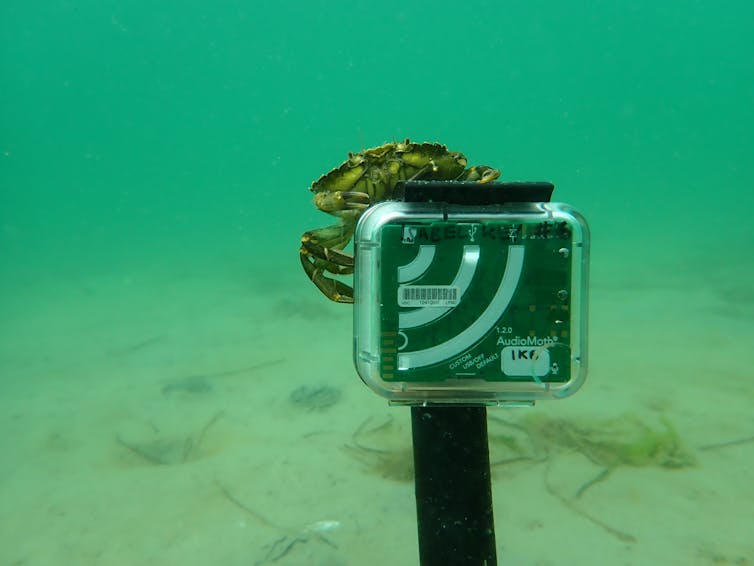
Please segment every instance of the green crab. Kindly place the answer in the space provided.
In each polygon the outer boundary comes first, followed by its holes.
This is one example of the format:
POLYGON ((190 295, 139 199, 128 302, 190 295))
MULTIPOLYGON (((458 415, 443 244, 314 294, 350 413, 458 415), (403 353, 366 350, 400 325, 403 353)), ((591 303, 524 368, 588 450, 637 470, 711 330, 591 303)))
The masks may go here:
POLYGON ((404 180, 448 180, 475 181, 482 184, 498 179, 500 170, 487 166, 475 166, 467 168, 467 158, 461 153, 448 150, 445 145, 437 143, 415 143, 407 139, 401 142, 392 142, 354 154, 350 153, 343 164, 322 176, 312 184, 310 190, 314 192, 314 204, 322 211, 339 217, 339 222, 333 225, 305 232, 301 238, 300 259, 306 274, 325 296, 339 303, 353 303, 353 288, 339 280, 324 274, 344 275, 353 274, 354 256, 343 251, 353 236, 358 219, 367 208, 378 202, 391 199, 397 182, 404 180))

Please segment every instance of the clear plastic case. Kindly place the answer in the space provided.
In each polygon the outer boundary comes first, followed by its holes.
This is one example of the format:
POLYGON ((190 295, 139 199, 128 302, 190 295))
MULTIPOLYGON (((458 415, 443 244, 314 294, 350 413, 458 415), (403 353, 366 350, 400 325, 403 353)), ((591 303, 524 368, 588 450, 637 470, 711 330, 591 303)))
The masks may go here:
POLYGON ((479 206, 388 201, 370 207, 359 220, 355 235, 356 263, 355 267, 354 356, 358 374, 369 387, 395 404, 483 404, 528 403, 539 399, 564 397, 575 392, 585 380, 587 367, 587 305, 589 232, 585 219, 569 205, 558 203, 516 203, 479 206))

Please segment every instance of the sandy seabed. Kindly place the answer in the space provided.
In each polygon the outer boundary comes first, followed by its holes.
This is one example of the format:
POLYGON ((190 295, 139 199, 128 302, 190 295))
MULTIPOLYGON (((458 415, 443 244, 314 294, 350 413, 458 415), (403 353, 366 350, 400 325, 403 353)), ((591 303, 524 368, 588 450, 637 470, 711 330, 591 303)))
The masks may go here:
MULTIPOLYGON (((375 565, 418 564, 413 483, 380 473, 381 450, 410 454, 409 409, 391 408, 359 382, 351 363, 351 307, 329 303, 298 278, 290 284, 249 283, 237 278, 136 274, 57 282, 54 288, 29 286, 3 309, 1 352, 0 563, 18 565, 74 564, 375 565), (367 423, 390 423, 390 439, 383 435, 373 454, 354 451, 354 434, 367 423), (337 403, 311 407, 291 401, 291 393, 303 385, 339 390, 337 403)), ((604 286, 592 289, 589 376, 583 389, 570 400, 540 403, 533 409, 490 409, 490 414, 516 418, 523 411, 535 411, 566 419, 587 416, 597 419, 629 413, 652 422, 670 420, 696 464, 678 469, 620 466, 571 505, 569 494, 595 474, 594 466, 569 451, 554 452, 546 462, 494 467, 493 486, 499 562, 518 565, 649 564, 754 564, 751 532, 754 485, 750 480, 754 456, 754 383, 750 352, 754 331, 752 306, 731 306, 710 290, 667 287, 604 286)))

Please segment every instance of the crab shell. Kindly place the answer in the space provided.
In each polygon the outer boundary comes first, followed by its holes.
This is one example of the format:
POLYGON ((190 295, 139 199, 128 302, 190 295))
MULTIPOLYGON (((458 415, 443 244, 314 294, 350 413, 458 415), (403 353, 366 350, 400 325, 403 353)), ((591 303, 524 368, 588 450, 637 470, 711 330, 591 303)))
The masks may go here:
POLYGON ((397 182, 414 178, 437 180, 452 180, 458 178, 464 173, 467 163, 466 157, 462 153, 448 151, 445 145, 437 143, 412 143, 408 139, 402 142, 394 142, 366 150, 356 154, 350 153, 348 159, 341 165, 322 176, 312 184, 311 189, 315 194, 314 202, 319 209, 337 216, 354 216, 370 205, 392 197, 397 182))

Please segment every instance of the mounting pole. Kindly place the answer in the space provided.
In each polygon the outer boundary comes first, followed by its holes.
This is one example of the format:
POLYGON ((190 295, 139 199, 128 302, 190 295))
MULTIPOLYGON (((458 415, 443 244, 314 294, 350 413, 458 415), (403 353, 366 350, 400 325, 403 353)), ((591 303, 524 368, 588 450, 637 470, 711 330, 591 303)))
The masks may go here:
POLYGON ((414 450, 415 484, 419 540, 420 562, 422 566, 497 566, 490 474, 486 413, 486 407, 416 407, 411 407, 414 450))

